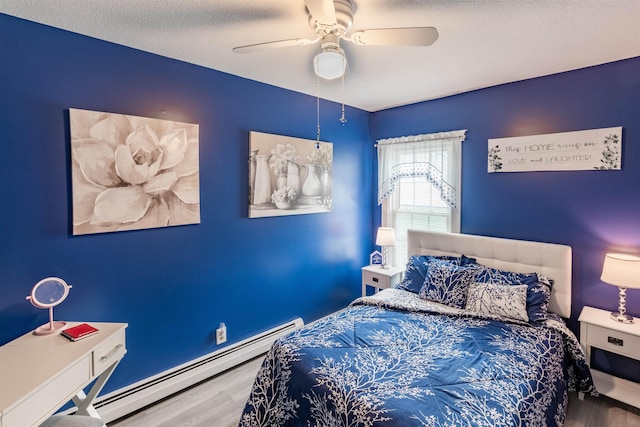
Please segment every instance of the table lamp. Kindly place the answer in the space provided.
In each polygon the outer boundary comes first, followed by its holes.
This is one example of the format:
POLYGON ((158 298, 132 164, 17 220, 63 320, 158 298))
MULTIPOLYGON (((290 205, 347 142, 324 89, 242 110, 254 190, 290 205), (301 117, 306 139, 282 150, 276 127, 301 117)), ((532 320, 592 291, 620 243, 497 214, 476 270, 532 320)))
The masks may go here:
POLYGON ((388 246, 395 246, 396 243, 395 238, 395 232, 394 228, 388 227, 379 227, 377 233, 376 241, 376 245, 381 246, 382 250, 382 268, 389 268, 388 259, 388 246))
POLYGON ((612 312, 610 317, 614 320, 623 323, 634 323, 634 318, 626 313, 626 288, 640 288, 640 257, 628 254, 618 253, 607 253, 605 256, 601 278, 603 282, 619 287, 619 303, 618 312, 612 312))

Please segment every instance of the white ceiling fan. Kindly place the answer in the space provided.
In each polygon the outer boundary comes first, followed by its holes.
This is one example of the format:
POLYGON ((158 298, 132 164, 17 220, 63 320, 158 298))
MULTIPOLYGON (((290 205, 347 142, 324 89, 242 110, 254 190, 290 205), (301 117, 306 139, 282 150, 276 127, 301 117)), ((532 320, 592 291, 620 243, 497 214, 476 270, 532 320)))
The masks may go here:
POLYGON ((327 79, 333 79, 343 76, 347 63, 344 51, 340 47, 340 40, 351 42, 356 45, 372 45, 431 46, 438 38, 438 33, 435 27, 388 28, 359 30, 347 35, 353 23, 354 13, 354 4, 352 0, 304 0, 309 17, 309 24, 318 37, 312 39, 298 38, 266 42, 236 47, 232 50, 237 53, 249 53, 286 47, 307 45, 321 42, 320 53, 314 57, 314 70, 318 76, 327 79))

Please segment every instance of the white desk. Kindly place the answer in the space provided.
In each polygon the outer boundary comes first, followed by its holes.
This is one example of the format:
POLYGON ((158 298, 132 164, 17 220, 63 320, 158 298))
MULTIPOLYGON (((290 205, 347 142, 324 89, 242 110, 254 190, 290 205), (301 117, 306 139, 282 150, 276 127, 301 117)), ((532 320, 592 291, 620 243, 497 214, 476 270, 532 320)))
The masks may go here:
MULTIPOLYGON (((126 353, 125 335, 126 323, 113 323, 87 322, 99 329, 98 334, 73 342, 57 334, 40 336, 28 333, 0 347, 0 427, 18 427, 37 426, 69 401, 73 400, 77 407, 77 414, 100 418, 92 403, 119 362, 126 353), (90 391, 86 395, 82 389, 96 379, 90 391)), ((76 325, 83 322, 69 322, 64 328, 76 325)))

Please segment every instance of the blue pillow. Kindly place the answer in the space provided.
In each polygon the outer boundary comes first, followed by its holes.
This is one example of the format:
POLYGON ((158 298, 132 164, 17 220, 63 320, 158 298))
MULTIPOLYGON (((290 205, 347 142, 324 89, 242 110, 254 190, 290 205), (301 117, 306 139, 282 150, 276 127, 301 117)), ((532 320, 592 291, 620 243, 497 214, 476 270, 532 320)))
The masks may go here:
POLYGON ((553 280, 549 279, 538 273, 538 282, 528 286, 527 300, 527 304, 530 321, 534 323, 539 323, 543 322, 548 318, 547 313, 548 308, 551 296, 551 292, 553 284, 553 280))
POLYGON ((461 266, 476 264, 476 258, 472 258, 468 257, 463 254, 460 257, 459 261, 459 265, 463 265, 461 266))
POLYGON ((504 284, 515 285, 527 284, 527 311, 530 323, 535 323, 544 322, 547 318, 547 310, 550 299, 551 291, 551 282, 546 278, 535 273, 518 273, 482 266, 473 282, 482 283, 504 284))
POLYGON ((442 256, 414 255, 409 258, 404 275, 403 280, 395 288, 402 289, 415 293, 419 293, 424 283, 430 264, 437 262, 451 263, 456 264, 459 262, 459 258, 454 256, 442 256))
POLYGON ((462 266, 452 263, 432 263, 429 267, 426 276, 425 281, 420 291, 419 296, 427 300, 433 301, 457 308, 465 308, 468 289, 479 267, 477 264, 466 266, 462 266))

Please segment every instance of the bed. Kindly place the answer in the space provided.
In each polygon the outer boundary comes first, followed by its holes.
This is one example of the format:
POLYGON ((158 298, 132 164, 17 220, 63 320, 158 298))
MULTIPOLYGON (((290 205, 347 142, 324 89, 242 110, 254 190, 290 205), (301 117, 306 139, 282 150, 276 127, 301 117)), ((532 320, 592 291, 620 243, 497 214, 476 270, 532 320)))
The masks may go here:
POLYGON ((571 315, 571 247, 563 245, 459 234, 408 231, 409 258, 403 281, 393 289, 386 289, 372 296, 358 298, 346 308, 306 326, 276 341, 266 356, 257 376, 240 421, 240 427, 258 426, 563 426, 570 390, 597 396, 582 348, 563 320, 571 315))

